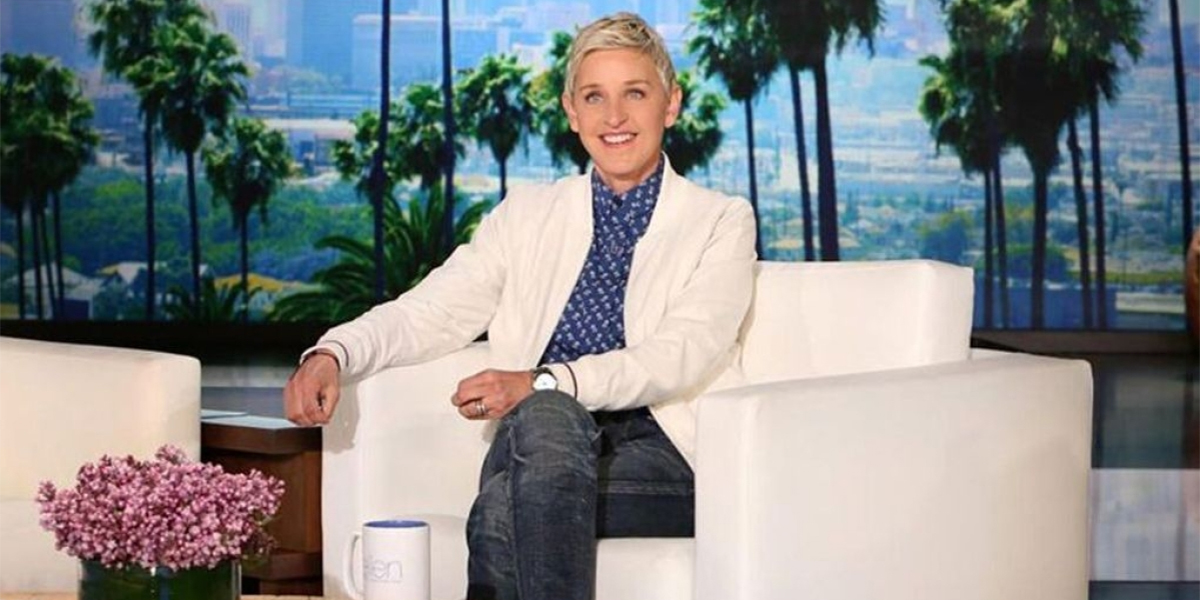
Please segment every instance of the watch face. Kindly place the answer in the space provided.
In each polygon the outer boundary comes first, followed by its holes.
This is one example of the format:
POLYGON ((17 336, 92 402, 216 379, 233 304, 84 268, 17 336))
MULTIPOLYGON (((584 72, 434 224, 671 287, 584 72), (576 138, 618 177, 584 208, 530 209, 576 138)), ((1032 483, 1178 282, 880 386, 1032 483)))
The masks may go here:
POLYGON ((553 374, 547 370, 543 370, 536 373, 533 383, 533 389, 537 391, 552 390, 556 390, 558 386, 557 380, 553 374))

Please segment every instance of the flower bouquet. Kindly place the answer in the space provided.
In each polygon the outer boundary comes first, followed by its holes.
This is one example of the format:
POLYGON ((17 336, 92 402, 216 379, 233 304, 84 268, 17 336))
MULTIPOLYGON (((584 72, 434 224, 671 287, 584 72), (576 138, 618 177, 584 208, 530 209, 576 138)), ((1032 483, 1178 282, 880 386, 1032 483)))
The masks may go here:
POLYGON ((227 474, 220 466, 189 461, 179 447, 163 446, 152 461, 105 456, 80 468, 75 488, 58 490, 49 482, 41 482, 37 497, 41 512, 40 525, 55 535, 56 547, 81 560, 80 599, 164 598, 213 600, 240 597, 240 561, 265 556, 274 543, 264 526, 278 509, 283 492, 283 482, 254 470, 248 474, 227 474))

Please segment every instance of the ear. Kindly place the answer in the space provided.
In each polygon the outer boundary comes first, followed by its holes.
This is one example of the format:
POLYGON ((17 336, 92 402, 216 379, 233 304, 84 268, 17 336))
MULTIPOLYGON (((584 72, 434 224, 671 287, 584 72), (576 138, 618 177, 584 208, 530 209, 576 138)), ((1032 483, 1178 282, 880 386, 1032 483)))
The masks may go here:
POLYGON ((678 118, 681 110, 682 96, 682 88, 678 85, 674 85, 669 95, 669 101, 665 117, 664 127, 669 128, 674 125, 678 118))
POLYGON ((560 99, 562 106, 567 116, 570 127, 573 132, 578 133, 579 131, 578 116, 573 106, 571 96, 565 92, 561 95, 560 99))

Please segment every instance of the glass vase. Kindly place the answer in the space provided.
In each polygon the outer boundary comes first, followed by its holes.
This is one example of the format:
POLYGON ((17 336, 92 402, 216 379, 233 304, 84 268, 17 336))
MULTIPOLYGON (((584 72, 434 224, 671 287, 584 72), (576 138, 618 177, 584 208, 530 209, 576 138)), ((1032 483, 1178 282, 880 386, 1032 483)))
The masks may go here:
POLYGON ((138 567, 110 568, 96 561, 82 560, 78 593, 79 600, 240 600, 240 564, 234 561, 225 561, 210 569, 201 567, 178 570, 159 567, 152 570, 138 567))

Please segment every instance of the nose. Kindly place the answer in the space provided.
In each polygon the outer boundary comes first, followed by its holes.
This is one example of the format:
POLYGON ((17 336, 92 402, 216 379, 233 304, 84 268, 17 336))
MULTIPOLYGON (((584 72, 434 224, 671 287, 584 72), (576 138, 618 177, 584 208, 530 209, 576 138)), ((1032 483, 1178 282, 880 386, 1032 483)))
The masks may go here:
POLYGON ((622 99, 618 98, 607 103, 604 118, 605 124, 610 127, 614 127, 623 123, 627 118, 627 113, 622 99))

